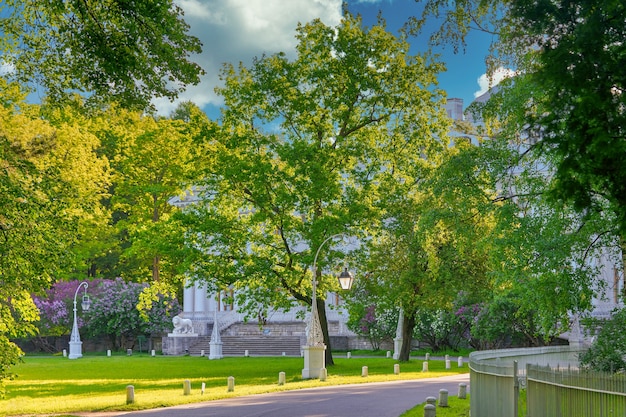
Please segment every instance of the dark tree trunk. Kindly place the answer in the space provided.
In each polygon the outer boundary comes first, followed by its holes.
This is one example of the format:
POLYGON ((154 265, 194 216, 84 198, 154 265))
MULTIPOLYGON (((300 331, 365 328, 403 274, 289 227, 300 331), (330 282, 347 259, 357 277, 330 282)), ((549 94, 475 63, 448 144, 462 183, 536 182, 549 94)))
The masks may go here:
POLYGON ((325 356, 326 366, 330 366, 334 365, 332 354, 328 325, 325 306, 325 301, 317 298, 317 305, 320 322, 324 341, 324 343, 326 346, 325 356))
POLYGON ((402 362, 406 362, 409 361, 410 357, 412 341, 413 330, 415 326, 416 318, 416 312, 409 312, 405 311, 404 316, 402 328, 402 344, 399 355, 398 360, 402 362))

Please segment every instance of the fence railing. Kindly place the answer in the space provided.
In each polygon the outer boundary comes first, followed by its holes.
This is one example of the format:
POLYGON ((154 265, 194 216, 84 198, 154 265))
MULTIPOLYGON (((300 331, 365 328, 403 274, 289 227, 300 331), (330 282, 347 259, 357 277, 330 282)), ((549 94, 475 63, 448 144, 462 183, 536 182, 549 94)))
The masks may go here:
POLYGON ((539 417, 543 416, 558 417, 578 416, 583 417, 603 417, 626 416, 626 374, 612 374, 588 371, 572 368, 553 368, 549 366, 534 365, 528 364, 526 368, 527 388, 527 396, 526 401, 528 417, 539 417))
MULTIPOLYGON (((528 348, 478 351, 470 354, 471 415, 479 417, 517 417, 519 387, 526 385, 526 366, 536 364, 544 366, 558 366, 562 368, 578 367, 578 355, 581 349, 568 346, 528 348)), ((556 417, 553 415, 534 415, 528 414, 528 417, 556 417)))

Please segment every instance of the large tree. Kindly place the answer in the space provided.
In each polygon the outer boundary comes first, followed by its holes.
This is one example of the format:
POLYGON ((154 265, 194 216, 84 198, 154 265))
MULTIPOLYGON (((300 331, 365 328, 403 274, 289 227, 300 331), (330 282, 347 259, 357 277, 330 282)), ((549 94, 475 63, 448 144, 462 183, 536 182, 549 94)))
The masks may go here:
POLYGON ((40 107, 24 104, 24 97, 17 86, 6 83, 0 77, 0 162, 0 327, 0 381, 7 376, 9 367, 17 362, 20 350, 8 340, 13 337, 22 336, 34 330, 33 322, 39 317, 30 294, 41 292, 60 276, 65 276, 76 266, 72 248, 90 223, 100 221, 97 209, 107 182, 107 161, 97 154, 98 140, 86 128, 86 120, 60 110, 53 124, 43 119, 40 107))
POLYGON ((55 104, 78 91, 91 101, 106 98, 120 102, 127 106, 145 109, 153 97, 167 97, 172 99, 189 84, 198 84, 202 69, 190 59, 190 54, 201 52, 201 45, 198 39, 187 34, 189 27, 182 18, 182 9, 171 0, 129 2, 120 0, 19 0, 6 0, 0 6, 0 48, 3 64, 11 69, 9 75, 25 86, 43 89, 55 104))
MULTIPOLYGON (((624 143, 626 77, 623 68, 626 63, 625 24, 626 8, 621 0, 610 0, 599 3, 593 0, 532 1, 528 0, 504 1, 465 0, 456 2, 453 6, 443 0, 428 0, 422 19, 413 19, 412 23, 420 25, 431 15, 441 15, 443 24, 433 37, 436 42, 453 41, 458 48, 464 46, 467 34, 473 29, 493 33, 492 53, 486 58, 491 71, 505 65, 515 71, 517 81, 501 88, 502 94, 513 94, 517 96, 515 107, 525 110, 517 123, 518 129, 530 127, 536 134, 536 147, 549 156, 555 168, 551 194, 582 209, 606 210, 605 201, 610 203, 609 209, 616 214, 621 235, 626 231, 626 168, 622 165, 626 151, 624 143)), ((510 106, 503 111, 512 111, 510 106)))
MULTIPOLYGON (((488 256, 491 246, 492 231, 495 227, 494 208, 491 202, 494 192, 493 181, 478 165, 481 148, 470 144, 466 139, 457 138, 454 146, 441 149, 438 155, 431 155, 429 161, 432 166, 423 177, 394 186, 391 182, 385 185, 389 196, 381 203, 385 206, 386 218, 381 229, 371 241, 367 260, 370 273, 362 283, 366 291, 377 295, 379 305, 400 307, 403 311, 402 336, 402 346, 399 353, 399 360, 409 360, 414 327, 420 313, 451 310, 458 293, 463 291, 476 298, 487 295, 492 288, 488 273, 488 256)), ((362 302, 357 298, 351 302, 356 303, 362 302)))
MULTIPOLYGON (((223 74, 225 86, 219 90, 225 102, 214 171, 207 173, 205 205, 195 208, 196 221, 188 235, 201 254, 195 273, 198 278, 219 287, 233 285, 239 289, 239 303, 255 316, 257 311, 271 306, 289 308, 295 302, 311 305, 311 268, 317 251, 326 238, 339 233, 363 237, 381 218, 376 202, 385 197, 381 179, 390 175, 400 182, 414 177, 424 163, 420 157, 441 146, 443 110, 441 93, 435 88, 437 73, 443 69, 429 54, 411 55, 404 34, 397 37, 387 32, 383 20, 370 28, 364 28, 360 18, 346 13, 341 24, 332 28, 317 20, 297 28, 297 57, 292 60, 283 53, 257 58, 251 67, 226 65, 223 74)), ((325 292, 337 288, 325 272, 341 263, 341 248, 335 241, 321 250, 317 264, 318 305, 327 352, 326 364, 333 364, 325 312, 325 292)))

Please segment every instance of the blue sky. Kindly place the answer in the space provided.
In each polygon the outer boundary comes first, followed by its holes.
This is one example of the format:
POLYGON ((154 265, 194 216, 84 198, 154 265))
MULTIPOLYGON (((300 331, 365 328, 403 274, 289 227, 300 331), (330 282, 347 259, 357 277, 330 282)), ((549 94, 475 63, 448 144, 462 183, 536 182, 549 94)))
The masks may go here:
MULTIPOLYGON (((485 59, 491 40, 491 35, 474 32, 469 35, 467 49, 454 54, 452 45, 434 48, 434 52, 441 55, 441 60, 446 63, 447 71, 439 76, 440 87, 448 93, 448 97, 463 98, 465 107, 469 105, 479 91, 484 92, 484 88, 488 85, 485 75, 486 70, 485 59), (482 76, 484 81, 482 89, 478 82, 482 76)), ((420 16, 421 10, 421 2, 413 0, 372 0, 368 1, 348 1, 349 10, 355 14, 360 14, 368 25, 375 23, 379 10, 387 22, 388 30, 394 32, 404 24, 409 16, 420 16)), ((425 51, 428 47, 427 43, 429 34, 438 28, 438 22, 432 21, 427 24, 424 34, 418 38, 410 38, 413 53, 425 51)))
MULTIPOLYGON (((253 57, 284 51, 291 58, 295 57, 295 30, 298 23, 305 23, 318 17, 327 25, 334 26, 340 23, 342 0, 177 0, 185 12, 184 18, 191 26, 191 32, 203 42, 203 53, 193 58, 207 71, 200 84, 189 88, 179 99, 193 101, 206 111, 210 118, 216 118, 222 103, 213 90, 219 84, 218 75, 223 62, 249 65, 253 57)), ((478 81, 486 70, 484 59, 490 40, 489 36, 476 34, 471 37, 467 50, 455 55, 451 46, 435 49, 447 66, 448 70, 440 75, 439 86, 448 93, 448 97, 463 98, 465 106, 469 105, 481 88, 478 81)), ((417 16, 420 12, 420 3, 413 0, 347 0, 348 8, 354 14, 360 14, 368 27, 374 23, 380 10, 387 22, 388 30, 394 32, 411 16, 417 16)), ((161 114, 169 114, 178 104, 159 99, 155 103, 161 114)), ((413 53, 425 51, 427 35, 417 39, 411 39, 413 53)))

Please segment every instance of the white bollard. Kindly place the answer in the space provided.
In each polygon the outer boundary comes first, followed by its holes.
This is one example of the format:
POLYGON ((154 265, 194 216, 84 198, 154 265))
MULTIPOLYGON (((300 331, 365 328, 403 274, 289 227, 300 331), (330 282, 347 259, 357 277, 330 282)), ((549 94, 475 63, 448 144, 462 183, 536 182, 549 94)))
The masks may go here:
POLYGON ((430 357, 430 353, 427 352, 425 355, 425 360, 428 361, 430 357))
POLYGON ((127 356, 132 356, 133 351, 131 350, 133 349, 127 349, 127 356))
POLYGON ((282 356, 285 357, 286 356, 286 352, 282 352, 282 356))
POLYGON ((439 407, 448 407, 448 390, 444 389, 440 389, 439 394, 439 407))
POLYGON ((429 404, 428 404, 424 406, 424 417, 436 417, 436 409, 435 405, 429 404))
POLYGON ((200 351, 200 356, 203 357, 205 356, 205 351, 203 350, 200 351))
POLYGON ((399 375, 400 371, 400 365, 398 364, 394 364, 394 373, 395 375, 399 375))
POLYGON ((206 387, 206 383, 204 382, 202 382, 201 385, 201 395, 204 395, 206 387))
POLYGON ((462 367, 463 367, 463 356, 459 356, 457 362, 459 368, 462 367))
POLYGON ((246 350, 244 352, 244 357, 249 357, 249 352, 250 351, 246 350))
POLYGON ((286 376, 285 372, 279 372, 279 376, 278 383, 279 386, 285 385, 286 377, 286 376))
POLYGON ((67 350, 65 349, 63 349, 62 353, 63 351, 63 357, 67 357, 67 350))
POLYGON ((449 359, 445 360, 445 369, 451 369, 451 363, 449 359))
POLYGON ((444 360, 450 360, 450 358, 448 354, 446 354, 444 360))
POLYGON ((233 376, 229 376, 227 380, 228 388, 228 392, 232 392, 234 391, 235 383, 235 379, 233 376))
POLYGON ((135 400, 134 397, 134 386, 132 385, 128 385, 126 388, 126 404, 133 404, 135 400))
POLYGON ((467 384, 465 383, 460 383, 458 389, 458 398, 461 399, 466 399, 467 389, 467 384))
POLYGON ((423 367, 422 372, 428 372, 429 369, 428 362, 426 361, 423 362, 423 367))
POLYGON ((107 350, 107 357, 111 357, 111 350, 107 350))
POLYGON ((155 350, 151 350, 151 356, 154 357, 156 356, 156 351, 155 350))
POLYGON ((347 352, 347 359, 351 359, 351 352, 347 352))
POLYGON ((368 375, 368 366, 363 366, 362 369, 362 377, 367 377, 368 375))
POLYGON ((386 355, 387 358, 391 358, 391 353, 392 352, 388 351, 387 350, 386 355))
POLYGON ((191 384, 190 380, 184 380, 183 385, 183 394, 186 395, 190 395, 191 393, 191 384))

